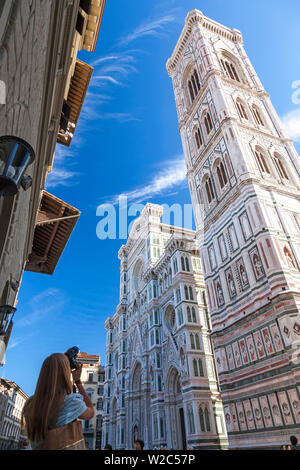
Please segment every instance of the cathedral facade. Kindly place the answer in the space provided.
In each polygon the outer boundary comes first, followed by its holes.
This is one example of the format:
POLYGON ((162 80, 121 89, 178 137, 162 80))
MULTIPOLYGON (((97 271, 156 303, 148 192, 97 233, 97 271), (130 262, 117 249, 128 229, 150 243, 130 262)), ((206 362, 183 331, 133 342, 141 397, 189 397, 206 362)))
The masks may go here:
POLYGON ((193 10, 187 16, 184 28, 173 53, 167 64, 168 73, 172 79, 187 170, 187 176, 193 205, 212 326, 212 332, 230 448, 286 445, 292 433, 300 438, 300 370, 298 357, 300 340, 300 160, 292 142, 286 135, 277 114, 244 49, 242 35, 238 30, 228 28, 206 17, 198 10, 193 10))
POLYGON ((204 281, 195 232, 175 227, 161 223, 162 206, 147 204, 139 217, 134 222, 128 241, 119 251, 120 267, 120 301, 114 315, 106 319, 105 327, 107 331, 105 396, 103 420, 102 447, 110 443, 114 449, 133 449, 135 439, 143 439, 146 449, 162 448, 185 449, 191 447, 195 449, 226 448, 228 442, 225 421, 218 383, 214 356, 210 336, 211 327, 206 298, 204 281))

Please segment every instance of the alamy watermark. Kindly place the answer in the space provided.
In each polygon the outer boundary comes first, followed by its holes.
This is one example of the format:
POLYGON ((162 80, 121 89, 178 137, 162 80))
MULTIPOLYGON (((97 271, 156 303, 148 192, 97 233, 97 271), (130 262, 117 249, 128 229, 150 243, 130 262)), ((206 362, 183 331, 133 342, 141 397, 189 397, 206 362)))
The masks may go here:
MULTIPOLYGON (((96 231, 97 237, 101 240, 113 240, 118 239, 123 240, 127 240, 130 233, 137 218, 140 216, 147 205, 139 203, 133 203, 129 205, 127 196, 119 196, 118 206, 110 203, 99 205, 95 215, 101 218, 97 225, 96 231)), ((176 203, 172 205, 164 204, 158 206, 154 205, 152 209, 150 204, 149 208, 155 212, 156 207, 162 207, 161 222, 170 227, 170 232, 172 232, 174 226, 180 229, 194 230, 194 226, 193 209, 192 204, 182 204, 176 203)), ((136 237, 148 236, 137 230, 136 230, 136 237)), ((175 235, 180 236, 180 231, 177 230, 175 235)))

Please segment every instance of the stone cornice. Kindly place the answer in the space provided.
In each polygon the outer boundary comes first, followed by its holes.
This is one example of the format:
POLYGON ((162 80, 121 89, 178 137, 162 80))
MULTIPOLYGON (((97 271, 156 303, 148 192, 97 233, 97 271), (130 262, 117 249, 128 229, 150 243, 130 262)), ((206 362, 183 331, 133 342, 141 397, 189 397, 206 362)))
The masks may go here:
POLYGON ((185 21, 185 25, 177 43, 174 50, 172 56, 168 60, 166 66, 169 75, 171 78, 173 73, 176 68, 190 37, 194 24, 198 23, 204 28, 230 40, 233 42, 238 42, 243 44, 242 33, 236 29, 232 29, 228 28, 221 24, 203 15, 203 14, 200 10, 194 9, 187 14, 185 21))

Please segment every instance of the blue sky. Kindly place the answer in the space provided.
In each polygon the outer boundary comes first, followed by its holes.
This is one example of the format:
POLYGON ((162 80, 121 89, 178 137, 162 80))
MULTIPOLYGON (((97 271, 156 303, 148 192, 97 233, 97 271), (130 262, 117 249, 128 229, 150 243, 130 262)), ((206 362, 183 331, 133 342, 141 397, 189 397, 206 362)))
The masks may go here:
POLYGON ((96 226, 100 219, 95 216, 98 204, 115 200, 119 194, 127 194, 130 201, 161 203, 190 203, 190 198, 184 174, 182 150, 171 81, 164 65, 172 52, 182 29, 187 11, 198 8, 206 15, 228 26, 242 31, 246 50, 277 110, 286 123, 292 136, 300 141, 300 106, 292 103, 292 83, 300 78, 300 4, 299 0, 255 0, 251 2, 242 0, 162 0, 141 1, 135 0, 107 0, 97 47, 95 54, 80 52, 80 58, 94 66, 95 71, 77 130, 70 150, 58 145, 54 169, 48 180, 47 190, 81 210, 82 214, 53 276, 25 273, 20 292, 14 328, 6 357, 7 364, 0 373, 7 378, 15 381, 29 394, 33 393, 41 364, 45 357, 54 352, 64 352, 69 346, 78 345, 82 351, 101 355, 105 362, 105 318, 113 313, 119 299, 119 263, 117 253, 124 240, 99 240, 96 236, 96 226))

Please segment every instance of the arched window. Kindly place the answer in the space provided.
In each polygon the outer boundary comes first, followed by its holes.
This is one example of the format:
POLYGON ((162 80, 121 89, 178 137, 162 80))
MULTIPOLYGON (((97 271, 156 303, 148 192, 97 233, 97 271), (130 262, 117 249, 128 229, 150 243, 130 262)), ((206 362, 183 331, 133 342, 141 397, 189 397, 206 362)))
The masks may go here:
POLYGON ((205 182, 205 187, 207 199, 209 204, 214 200, 215 196, 213 187, 212 182, 210 177, 208 177, 205 182))
POLYGON ((264 122, 261 116, 261 114, 256 105, 252 106, 252 110, 255 120, 256 124, 263 126, 265 126, 264 122))
POLYGON ((195 341, 194 334, 190 334, 191 349, 195 349, 195 341))
POLYGON ((241 82, 237 71, 236 64, 228 57, 223 56, 221 59, 221 62, 223 70, 226 76, 226 77, 238 82, 241 82))
POLYGON ((181 258, 181 262, 182 270, 185 271, 185 261, 183 255, 181 258))
POLYGON ((193 359, 193 364, 194 376, 197 377, 199 376, 198 371, 198 367, 196 359, 193 359))
POLYGON ((178 287, 176 291, 176 296, 177 302, 178 304, 181 300, 181 293, 179 288, 178 287))
POLYGON ((189 407, 188 410, 188 418, 189 430, 190 434, 194 434, 195 433, 194 418, 193 411, 191 407, 189 407))
POLYGON ((192 307, 192 321, 195 323, 197 323, 196 316, 195 307, 192 307))
POLYGON ((181 307, 178 310, 178 324, 181 325, 182 325, 184 321, 183 318, 183 313, 181 307))
POLYGON ((207 111, 204 117, 204 122, 207 135, 209 135, 213 128, 213 126, 211 118, 209 113, 207 111))
POLYGON ((275 154, 274 157, 274 161, 279 174, 282 179, 289 180, 289 178, 286 169, 285 169, 280 157, 278 154, 275 154))
POLYGON ((190 300, 194 300, 193 291, 192 287, 190 285, 189 290, 189 296, 190 300))
POLYGON ((236 103, 239 114, 241 119, 249 120, 245 105, 241 100, 237 100, 236 103))
POLYGON ((158 391, 162 391, 162 379, 160 375, 158 375, 158 391))
POLYGON ((216 170, 221 190, 222 189, 224 188, 228 181, 228 180, 223 162, 221 161, 217 164, 216 169, 216 170))
MULTIPOLYGON (((195 336, 195 348, 198 350, 200 350, 200 343, 199 336, 197 333, 195 336)), ((201 373, 200 374, 201 376, 201 373)))
POLYGON ((192 322, 191 311, 190 307, 188 305, 187 310, 187 314, 188 322, 192 322))
POLYGON ((209 432, 211 431, 210 419, 210 416, 209 412, 207 408, 205 408, 205 415, 206 431, 209 432))
MULTIPOLYGON (((198 359, 199 373, 200 377, 203 377, 204 375, 202 360, 200 359, 198 359)), ((200 348, 201 347, 197 348, 200 349, 200 348)))
POLYGON ((190 100, 192 105, 192 103, 193 103, 200 90, 200 82, 198 73, 196 69, 194 69, 190 75, 188 80, 187 82, 190 100))
POLYGON ((205 432, 205 431, 204 414, 202 408, 199 408, 199 416, 200 426, 201 432, 205 432))
POLYGON ((188 287, 186 286, 184 286, 185 298, 187 300, 189 300, 188 289, 188 287))
POLYGON ((187 272, 190 272, 189 263, 187 256, 185 259, 186 269, 187 272))
POLYGON ((197 147, 197 149, 200 149, 203 144, 203 141, 201 132, 199 127, 197 127, 196 131, 194 133, 195 138, 197 147))
POLYGON ((268 166, 266 162, 265 156, 260 149, 257 148, 255 152, 259 166, 262 172, 267 174, 270 175, 270 171, 268 166))

